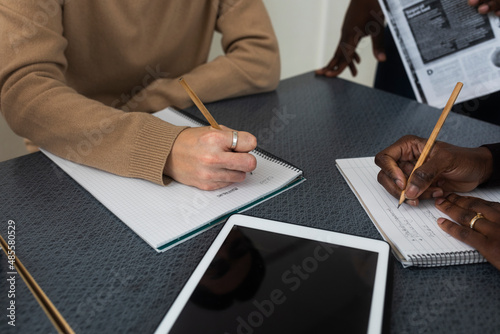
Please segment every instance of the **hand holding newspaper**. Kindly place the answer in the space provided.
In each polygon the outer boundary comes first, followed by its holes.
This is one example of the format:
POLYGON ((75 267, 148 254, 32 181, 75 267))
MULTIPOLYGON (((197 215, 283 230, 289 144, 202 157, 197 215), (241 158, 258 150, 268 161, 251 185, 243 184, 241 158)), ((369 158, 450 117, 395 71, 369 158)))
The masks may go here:
POLYGON ((379 0, 394 38, 413 89, 418 101, 441 109, 446 103, 449 94, 458 80, 464 83, 464 88, 457 102, 466 101, 498 91, 500 87, 500 19, 492 14, 486 15, 479 14, 476 8, 469 6, 466 0, 379 0))

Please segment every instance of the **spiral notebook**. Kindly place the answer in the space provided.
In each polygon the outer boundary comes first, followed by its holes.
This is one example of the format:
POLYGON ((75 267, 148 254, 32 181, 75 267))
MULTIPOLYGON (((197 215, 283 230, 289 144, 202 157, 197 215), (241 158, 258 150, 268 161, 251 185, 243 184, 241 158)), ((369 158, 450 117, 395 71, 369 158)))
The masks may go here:
MULTIPOLYGON (((403 205, 397 210, 398 200, 390 195, 377 181, 377 175, 380 169, 375 165, 373 156, 366 158, 344 159, 336 159, 337 167, 344 177, 383 238, 390 244, 394 254, 404 266, 419 266, 426 267, 452 265, 485 262, 484 257, 472 247, 454 238, 442 230, 437 224, 437 218, 447 216, 434 207, 434 201, 421 201, 418 207, 403 205)), ((500 202, 500 190, 496 189, 477 189, 467 195, 478 197, 489 201, 500 202)))
MULTIPOLYGON (((252 173, 248 173, 246 179, 240 183, 236 183, 224 188, 212 191, 204 191, 172 181, 168 186, 160 186, 144 180, 123 177, 71 162, 44 151, 43 152, 68 174, 158 252, 164 251, 183 241, 188 239, 224 220, 231 214, 244 211, 304 181, 303 172, 298 168, 260 149, 250 152, 257 158, 257 167, 252 173)), ((190 117, 183 112, 170 108, 154 113, 159 118, 170 123, 181 126, 204 126, 204 122, 190 117)))

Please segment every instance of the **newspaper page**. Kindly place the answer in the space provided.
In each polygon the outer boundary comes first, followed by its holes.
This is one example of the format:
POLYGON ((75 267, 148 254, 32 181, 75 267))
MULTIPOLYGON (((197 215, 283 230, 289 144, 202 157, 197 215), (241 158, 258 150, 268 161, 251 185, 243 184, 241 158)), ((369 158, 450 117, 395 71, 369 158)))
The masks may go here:
POLYGON ((493 14, 483 15, 477 13, 477 9, 468 5, 466 0, 379 0, 399 51, 409 78, 418 101, 443 109, 457 82, 462 82, 464 86, 458 98, 457 103, 480 97, 500 90, 500 19, 493 14))

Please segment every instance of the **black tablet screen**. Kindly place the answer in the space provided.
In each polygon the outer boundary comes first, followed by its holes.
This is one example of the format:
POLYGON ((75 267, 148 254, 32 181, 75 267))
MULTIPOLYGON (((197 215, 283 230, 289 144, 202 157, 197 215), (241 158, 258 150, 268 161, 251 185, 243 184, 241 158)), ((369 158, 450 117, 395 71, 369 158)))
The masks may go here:
POLYGON ((170 333, 209 333, 232 334, 272 333, 366 333, 368 324, 378 253, 300 238, 244 227, 237 226, 232 229, 181 312, 170 333))

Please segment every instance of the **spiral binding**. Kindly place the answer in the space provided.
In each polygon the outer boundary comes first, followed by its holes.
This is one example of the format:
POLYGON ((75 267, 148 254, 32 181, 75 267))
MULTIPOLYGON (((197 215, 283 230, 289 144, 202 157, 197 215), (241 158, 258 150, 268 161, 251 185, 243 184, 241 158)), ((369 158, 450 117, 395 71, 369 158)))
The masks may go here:
POLYGON ((296 172, 301 172, 302 170, 301 169, 278 157, 262 149, 257 147, 252 152, 261 157, 267 160, 271 161, 288 168, 296 172))
POLYGON ((210 125, 207 121, 192 115, 187 112, 183 110, 175 109, 172 108, 172 110, 178 114, 180 116, 200 126, 206 126, 210 125))
POLYGON ((415 266, 427 267, 431 267, 453 265, 466 264, 475 263, 486 262, 486 259, 476 250, 469 250, 465 251, 461 251, 446 253, 417 254, 412 254, 407 257, 410 263, 415 266))

